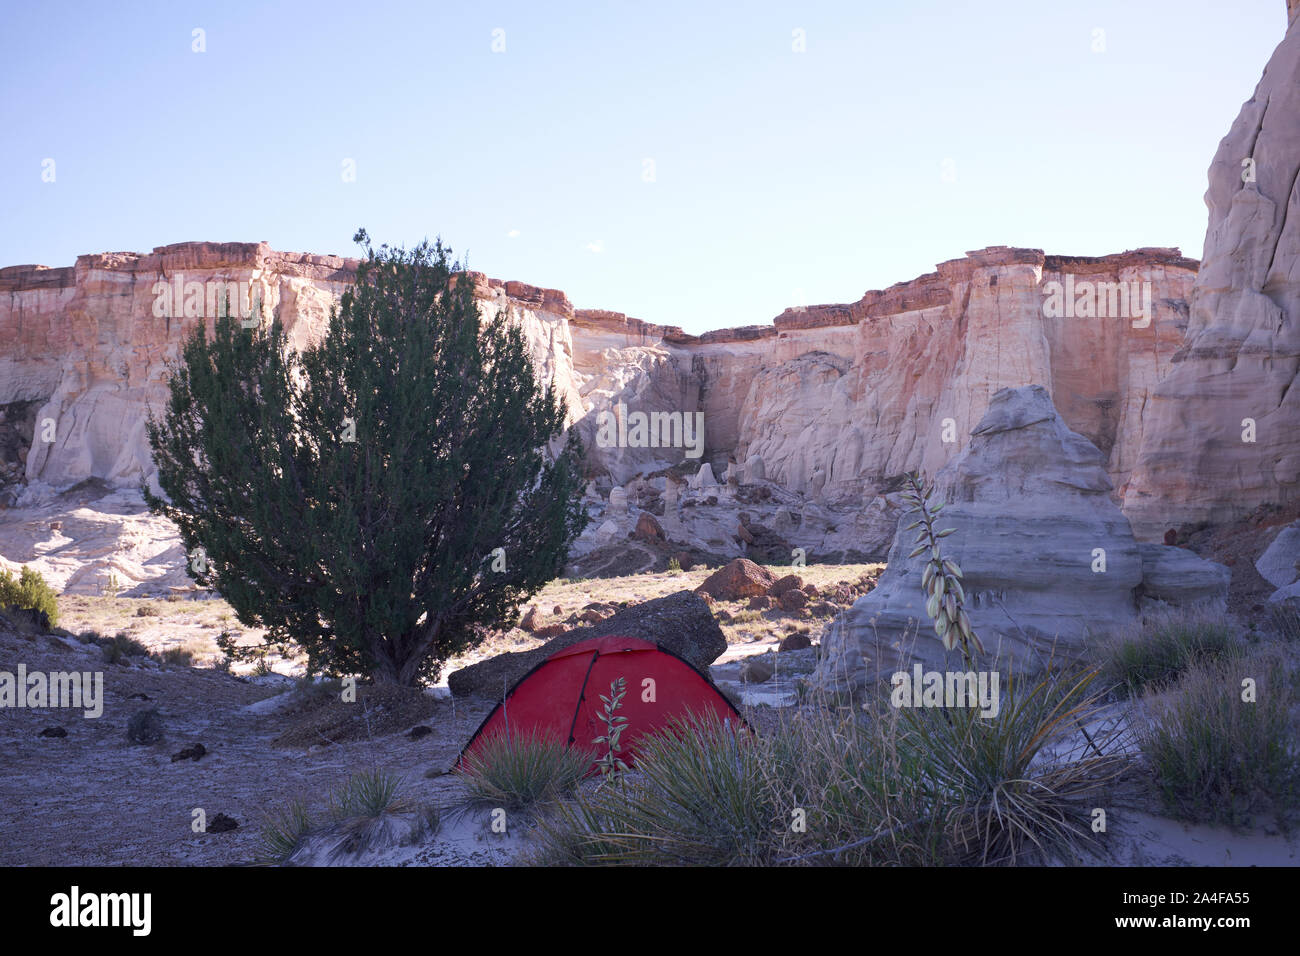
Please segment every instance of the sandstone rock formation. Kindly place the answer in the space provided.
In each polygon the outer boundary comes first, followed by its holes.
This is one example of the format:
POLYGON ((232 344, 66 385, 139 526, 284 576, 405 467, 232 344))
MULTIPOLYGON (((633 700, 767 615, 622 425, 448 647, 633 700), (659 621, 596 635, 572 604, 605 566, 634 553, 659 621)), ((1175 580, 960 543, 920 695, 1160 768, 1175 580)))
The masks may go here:
MULTIPOLYGON (((1055 257, 1033 250, 992 247, 940 265, 938 271, 846 305, 787 310, 771 324, 692 335, 611 312, 575 309, 562 292, 465 273, 484 309, 505 309, 524 329, 543 381, 553 382, 588 451, 590 471, 617 484, 690 460, 686 447, 607 446, 597 440, 599 416, 615 409, 677 417, 660 429, 669 439, 681 438, 674 425, 696 414, 704 416, 703 484, 733 455, 744 482, 770 480, 797 491, 811 492, 814 473, 832 500, 852 495, 868 501, 880 483, 921 465, 932 470, 952 456, 998 386, 1048 381, 1065 419, 1108 452, 1111 473, 1122 480, 1137 444, 1146 392, 1178 343, 1195 265, 1172 250, 1152 249, 1095 259, 1055 257), (1055 319, 1044 314, 1044 288, 1067 273, 1101 280, 1151 282, 1155 306, 1151 327, 1135 331, 1119 318, 1055 319), (944 442, 944 419, 953 419, 958 440, 944 442)), ((319 336, 333 304, 355 273, 355 259, 276 252, 263 243, 181 243, 145 253, 83 255, 71 269, 15 265, 0 273, 0 411, 35 402, 26 431, 52 422, 50 441, 37 434, 25 462, 25 478, 61 487, 90 476, 132 486, 152 472, 142 427, 149 407, 161 407, 168 370, 197 322, 213 323, 210 289, 231 281, 280 316, 298 346, 319 336), (159 291, 175 288, 170 314, 158 314, 159 291)))
POLYGON ((595 625, 568 631, 530 651, 504 654, 450 673, 448 677, 449 690, 456 696, 476 695, 496 699, 535 666, 557 651, 583 640, 606 635, 628 635, 656 642, 684 659, 702 673, 707 674, 709 665, 726 650, 726 641, 706 603, 692 591, 682 591, 671 595, 642 603, 618 612, 595 625))
MULTIPOLYGON (((1131 624, 1139 612, 1139 586, 1143 584, 1144 556, 1126 519, 1111 498, 1104 453, 1065 424, 1041 385, 999 390, 972 434, 968 448, 935 476, 935 500, 945 502, 939 525, 957 530, 944 540, 944 553, 962 568, 967 611, 990 658, 1015 666, 1040 667, 1054 652, 1076 655, 1091 637, 1131 624)), ((875 588, 828 628, 822 640, 824 655, 814 682, 853 684, 894 669, 907 657, 938 667, 947 659, 925 612, 920 580, 924 557, 908 558, 915 540, 901 517, 886 571, 875 588)), ((1153 569, 1152 596, 1171 603, 1220 602, 1226 592, 1227 570, 1183 551, 1184 558, 1165 555, 1181 549, 1162 549, 1147 556, 1147 567, 1153 569), (1178 573, 1193 572, 1180 582, 1178 573)))
POLYGON ((1209 172, 1209 223, 1201 268, 1192 291, 1186 339, 1174 357, 1169 375, 1153 390, 1137 461, 1123 504, 1140 534, 1154 538, 1166 525, 1229 520, 1246 515, 1263 503, 1286 504, 1300 499, 1300 388, 1295 387, 1300 369, 1300 190, 1300 25, 1290 2, 1290 27, 1266 66, 1262 79, 1219 146, 1209 172))

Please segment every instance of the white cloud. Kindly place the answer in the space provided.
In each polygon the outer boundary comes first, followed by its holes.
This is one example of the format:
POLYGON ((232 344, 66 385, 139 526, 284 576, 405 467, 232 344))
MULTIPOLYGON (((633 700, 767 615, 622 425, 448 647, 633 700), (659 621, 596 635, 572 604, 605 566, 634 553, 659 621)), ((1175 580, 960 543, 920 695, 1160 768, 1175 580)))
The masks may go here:
POLYGON ((507 233, 507 237, 513 239, 517 238, 521 235, 520 230, 516 229, 512 229, 507 233))
POLYGON ((604 244, 602 239, 597 239, 596 241, 590 242, 586 245, 586 249, 592 253, 599 254, 604 251, 604 244))

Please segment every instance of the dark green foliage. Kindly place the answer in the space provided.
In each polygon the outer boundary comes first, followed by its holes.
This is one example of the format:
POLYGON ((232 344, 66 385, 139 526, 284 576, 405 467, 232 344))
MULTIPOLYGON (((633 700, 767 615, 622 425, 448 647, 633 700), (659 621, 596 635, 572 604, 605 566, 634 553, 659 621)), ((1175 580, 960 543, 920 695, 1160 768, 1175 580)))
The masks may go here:
POLYGON ((166 501, 145 492, 152 508, 174 520, 190 553, 201 547, 205 555, 190 564, 191 577, 220 591, 245 626, 266 628, 269 643, 292 641, 307 651, 309 672, 333 676, 369 672, 376 680, 410 685, 436 677, 444 660, 477 642, 484 629, 513 618, 520 603, 558 573, 587 519, 580 506, 580 447, 574 434, 560 447, 565 415, 552 389, 539 383, 522 331, 502 313, 484 321, 447 248, 425 242, 412 250, 373 248, 361 230, 366 256, 320 344, 292 351, 278 319, 248 331, 234 318, 219 318, 211 337, 197 329, 172 379, 170 403, 162 420, 150 422, 149 435, 166 501), (503 548, 505 570, 494 570, 492 551, 503 548))
POLYGON ((57 626, 59 613, 56 593, 48 584, 40 573, 24 565, 17 580, 9 571, 0 571, 0 607, 10 606, 43 612, 47 617, 50 627, 57 626))

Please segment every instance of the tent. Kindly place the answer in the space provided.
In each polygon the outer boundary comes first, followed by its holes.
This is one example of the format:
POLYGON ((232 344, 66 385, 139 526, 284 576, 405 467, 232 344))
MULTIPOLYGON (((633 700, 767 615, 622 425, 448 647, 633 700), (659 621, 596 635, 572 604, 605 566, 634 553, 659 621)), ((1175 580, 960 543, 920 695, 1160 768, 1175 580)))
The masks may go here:
POLYGON ((522 677, 490 713, 461 752, 459 766, 486 741, 499 735, 536 733, 592 750, 594 759, 600 748, 592 741, 605 732, 601 695, 610 696, 611 683, 622 677, 626 679, 626 693, 616 715, 628 718, 617 755, 630 766, 634 764, 638 738, 666 727, 674 718, 699 717, 730 721, 734 728, 746 726, 743 718, 712 682, 675 654, 650 641, 628 636, 604 636, 584 640, 555 652, 522 677))

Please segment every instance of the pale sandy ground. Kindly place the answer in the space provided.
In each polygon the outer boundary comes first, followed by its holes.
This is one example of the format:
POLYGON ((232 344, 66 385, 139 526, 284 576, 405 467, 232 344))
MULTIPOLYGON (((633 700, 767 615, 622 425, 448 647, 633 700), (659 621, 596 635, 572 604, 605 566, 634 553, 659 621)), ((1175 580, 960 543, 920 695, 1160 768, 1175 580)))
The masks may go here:
MULTIPOLYGON (((404 725, 358 740, 283 747, 275 742, 287 724, 279 709, 293 680, 278 673, 254 677, 246 664, 242 678, 209 666, 218 658, 214 638, 223 628, 242 631, 225 602, 70 597, 62 600, 63 626, 72 631, 128 632, 152 649, 188 645, 201 666, 166 665, 135 657, 128 666, 103 664, 99 649, 68 639, 0 635, 0 670, 13 671, 21 661, 31 670, 102 670, 107 704, 101 719, 84 719, 78 712, 0 708, 0 865, 79 864, 240 865, 255 860, 263 815, 302 797, 315 810, 354 771, 379 768, 401 775, 408 797, 446 808, 461 795, 455 779, 445 774, 493 702, 433 699, 422 722, 435 731, 413 742, 404 725), (131 745, 124 736, 128 717, 147 705, 160 707, 168 739, 154 746, 131 745), (241 826, 228 833, 193 833, 193 809, 233 816, 241 826), (201 761, 171 762, 171 755, 198 741, 210 751, 201 761), (56 739, 38 737, 41 728, 61 724, 69 736, 56 739), (157 615, 138 618, 138 608, 147 604, 157 615)), ((1295 865, 1297 841, 1264 826, 1243 832, 1178 824, 1135 806, 1116 805, 1110 821, 1115 862, 1155 865, 1295 865)), ((510 865, 529 846, 527 821, 513 821, 510 835, 492 834, 485 811, 447 818, 433 840, 356 860, 361 865, 510 865)), ((569 614, 590 602, 640 601, 698 585, 707 570, 592 581, 553 581, 534 601, 549 617, 555 604, 569 614)), ((769 650, 788 632, 806 627, 815 642, 826 619, 743 611, 743 602, 719 605, 742 619, 722 626, 730 646, 713 671, 720 683, 729 684, 740 658, 769 650)), ((799 570, 805 580, 823 587, 880 571, 878 566, 815 566, 799 570)), ((539 642, 514 628, 452 666, 539 642)), ((302 669, 300 661, 273 659, 270 667, 289 675, 302 669)), ((766 708, 745 707, 743 711, 757 722, 766 708)))

